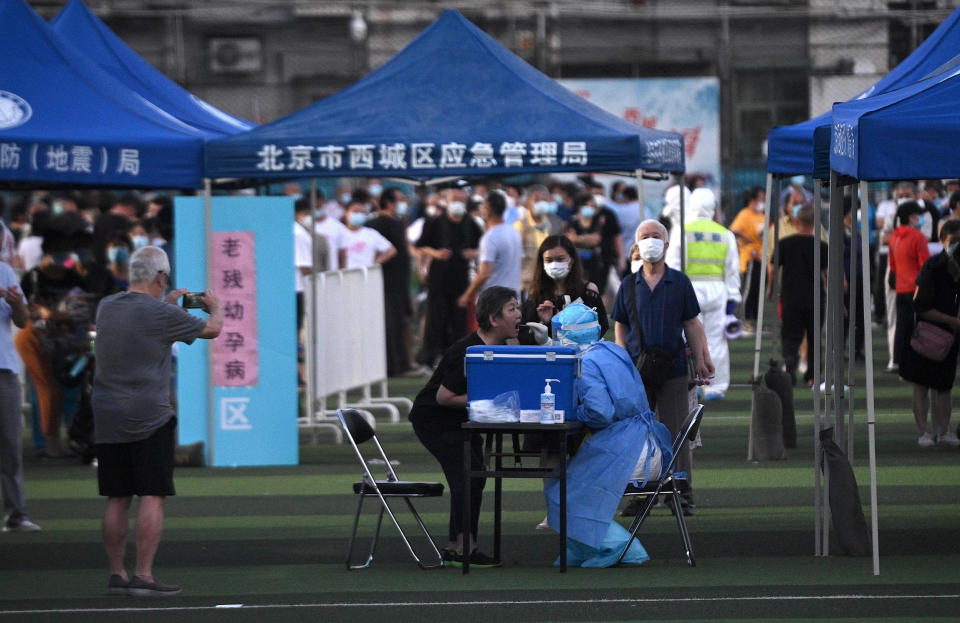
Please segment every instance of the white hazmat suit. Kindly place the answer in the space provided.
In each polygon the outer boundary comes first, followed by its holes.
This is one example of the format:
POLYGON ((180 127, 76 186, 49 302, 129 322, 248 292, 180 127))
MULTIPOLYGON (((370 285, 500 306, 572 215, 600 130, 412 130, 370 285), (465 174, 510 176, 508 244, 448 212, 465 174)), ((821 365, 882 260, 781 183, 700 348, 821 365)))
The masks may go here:
MULTIPOLYGON (((715 377, 704 388, 704 399, 722 398, 730 386, 730 360, 725 328, 728 304, 741 302, 739 260, 739 252, 735 236, 732 232, 713 221, 716 205, 715 197, 710 189, 700 188, 689 195, 689 203, 685 200, 686 273, 691 280, 701 309, 701 318, 706 334, 709 351, 715 367, 715 377)), ((666 256, 666 264, 679 270, 681 265, 680 254, 679 210, 677 208, 666 256)))

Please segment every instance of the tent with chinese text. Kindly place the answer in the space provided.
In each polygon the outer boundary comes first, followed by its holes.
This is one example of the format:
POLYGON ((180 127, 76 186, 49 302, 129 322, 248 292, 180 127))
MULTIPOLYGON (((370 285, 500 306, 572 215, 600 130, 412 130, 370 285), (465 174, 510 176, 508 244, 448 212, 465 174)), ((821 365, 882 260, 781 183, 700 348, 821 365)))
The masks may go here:
POLYGON ((71 0, 51 22, 52 29, 84 53, 115 78, 169 114, 199 130, 211 139, 231 135, 251 129, 254 124, 224 113, 182 88, 143 59, 116 35, 80 0, 71 0))
POLYGON ((418 179, 463 175, 495 175, 557 171, 680 172, 684 170, 683 136, 638 126, 606 112, 573 93, 518 58, 455 11, 450 9, 388 62, 347 89, 283 118, 240 135, 210 142, 207 151, 207 177, 245 179, 338 176, 400 177, 418 179))
POLYGON ((119 82, 51 30, 47 23, 21 0, 0 0, 0 184, 27 184, 126 187, 197 188, 202 185, 203 134, 167 114, 119 82))
MULTIPOLYGON (((958 8, 911 54, 872 87, 854 97, 851 101, 861 100, 894 90, 943 71, 957 63, 957 56, 960 52, 960 8, 958 8)), ((815 127, 831 125, 831 113, 827 112, 817 117, 797 124, 773 128, 769 133, 768 146, 767 171, 774 174, 787 175, 802 174, 811 176, 814 172, 813 156, 815 127)))

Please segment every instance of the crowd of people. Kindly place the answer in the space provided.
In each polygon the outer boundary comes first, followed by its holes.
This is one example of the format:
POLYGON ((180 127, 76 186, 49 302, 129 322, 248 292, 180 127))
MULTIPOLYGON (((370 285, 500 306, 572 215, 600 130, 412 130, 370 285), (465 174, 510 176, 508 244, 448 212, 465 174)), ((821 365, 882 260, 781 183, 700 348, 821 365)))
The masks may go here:
MULTIPOLYGON (((771 277, 778 270, 781 283, 809 283, 811 288, 788 287, 777 293, 784 368, 794 380, 811 384, 815 313, 812 288, 825 280, 827 244, 816 245, 811 193, 803 177, 792 178, 770 209, 763 188, 749 189, 733 219, 726 218, 714 194, 699 180, 666 188, 659 214, 642 207, 636 187, 620 182, 608 188, 587 176, 572 182, 537 182, 524 187, 492 182, 441 188, 343 184, 329 198, 320 193, 313 204, 301 184, 287 184, 283 193, 295 196, 294 248, 298 327, 302 329, 304 276, 314 271, 383 266, 387 365, 389 376, 431 376, 411 415, 417 434, 454 483, 463 467, 455 458, 446 425, 465 419, 465 387, 457 360, 471 343, 542 344, 554 337, 552 319, 574 302, 594 311, 600 336, 609 333, 639 370, 645 403, 674 436, 695 402, 725 398, 730 382, 727 327, 736 313, 748 336, 754 329, 760 295, 772 298, 771 277), (762 234, 779 219, 779 254, 763 257, 762 234), (768 262, 768 284, 760 283, 760 262, 768 262), (814 257, 819 252, 823 276, 814 275, 814 257), (686 206, 684 227, 680 228, 680 201, 686 206), (485 291, 502 294, 486 301, 485 291)), ((63 436, 73 414, 90 406, 89 384, 83 382, 98 305, 103 298, 132 289, 131 259, 140 249, 158 247, 173 260, 173 199, 163 194, 33 193, 6 196, 0 232, 0 376, 4 392, 1 442, 5 531, 40 529, 26 516, 22 480, 19 376, 22 362, 33 407, 33 449, 49 460, 69 455, 63 436)), ((844 221, 844 281, 868 279, 873 293, 867 303, 877 324, 887 325, 889 357, 886 369, 913 384, 913 406, 920 446, 960 446, 949 422, 958 346, 955 340, 944 358, 933 360, 914 342, 918 324, 929 323, 955 336, 960 322, 960 181, 895 184, 888 199, 868 207, 870 230, 861 233, 847 200, 844 221), (850 260, 862 234, 868 237, 872 268, 867 276, 850 260)), ((692 454, 685 448, 678 465, 687 475, 681 498, 684 513, 694 513, 692 454)), ((460 501, 452 500, 450 556, 461 555, 467 544, 458 532, 460 501)), ((854 323, 855 356, 863 356, 863 323, 854 323)), ((169 287, 175 267, 162 272, 169 287)))

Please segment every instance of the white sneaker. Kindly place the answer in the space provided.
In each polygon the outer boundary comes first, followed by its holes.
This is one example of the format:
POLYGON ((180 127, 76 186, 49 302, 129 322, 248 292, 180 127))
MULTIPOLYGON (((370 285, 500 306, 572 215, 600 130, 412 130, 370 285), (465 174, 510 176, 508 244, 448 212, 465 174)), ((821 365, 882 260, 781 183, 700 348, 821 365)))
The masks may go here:
POLYGON ((918 446, 922 448, 927 448, 931 447, 935 445, 935 439, 933 435, 929 432, 924 432, 918 439, 918 446))
POLYGON ((17 521, 13 522, 9 521, 5 522, 3 526, 3 532, 34 532, 43 530, 39 526, 28 519, 29 518, 24 517, 17 521))
POLYGON ((960 438, 958 438, 957 434, 951 431, 950 431, 938 436, 937 440, 938 444, 947 446, 952 447, 956 447, 960 446, 960 438))
POLYGON ((797 369, 797 373, 798 375, 802 375, 807 372, 808 368, 808 364, 804 361, 800 361, 798 364, 797 369))

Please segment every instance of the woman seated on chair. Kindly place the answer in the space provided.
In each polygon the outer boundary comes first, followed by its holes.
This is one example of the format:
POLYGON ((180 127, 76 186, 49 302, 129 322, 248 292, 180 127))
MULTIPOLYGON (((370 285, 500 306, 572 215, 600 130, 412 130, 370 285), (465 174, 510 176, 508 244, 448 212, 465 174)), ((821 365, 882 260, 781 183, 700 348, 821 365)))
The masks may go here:
MULTIPOLYGON (((508 288, 493 286, 481 292, 476 305, 478 330, 456 342, 444 354, 438 366, 424 388, 418 393, 409 417, 418 438, 440 464, 449 486, 451 505, 449 527, 449 545, 443 550, 444 560, 455 567, 463 562, 464 545, 468 546, 470 566, 494 566, 500 564, 476 549, 476 542, 481 501, 485 478, 471 479, 471 536, 466 540, 461 532, 464 486, 464 468, 461 424, 467 421, 467 386, 464 364, 467 347, 477 345, 504 345, 508 339, 517 337, 521 319, 521 312, 516 292, 508 288)), ((472 469, 481 469, 483 465, 481 438, 475 434, 472 438, 472 469)))
MULTIPOLYGON (((570 419, 582 421, 592 432, 567 465, 567 506, 568 564, 592 567, 609 566, 615 563, 631 535, 612 519, 628 484, 639 477, 644 480, 660 478, 660 474, 648 459, 660 451, 662 467, 668 465, 672 454, 670 432, 655 417, 649 406, 642 381, 626 350, 612 342, 600 341, 596 312, 579 303, 571 303, 556 318, 560 325, 558 338, 561 343, 578 345, 583 351, 581 356, 582 370, 577 386, 578 406, 570 419)), ((559 526, 559 479, 550 479, 545 488, 549 526, 559 526)), ((640 564, 649 558, 638 541, 634 541, 622 562, 640 564)))

